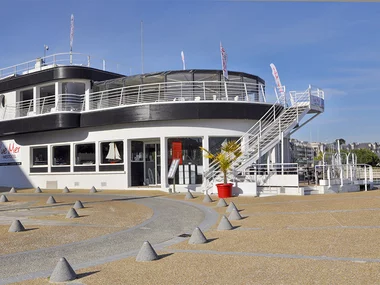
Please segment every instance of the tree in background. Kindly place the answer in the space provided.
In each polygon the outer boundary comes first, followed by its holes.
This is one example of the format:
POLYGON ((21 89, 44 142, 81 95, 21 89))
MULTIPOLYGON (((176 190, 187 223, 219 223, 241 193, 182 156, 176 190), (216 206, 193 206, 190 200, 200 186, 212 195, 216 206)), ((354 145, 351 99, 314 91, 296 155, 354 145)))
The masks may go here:
POLYGON ((346 141, 342 138, 338 139, 336 139, 336 145, 339 140, 340 146, 347 144, 346 143, 346 141))
POLYGON ((364 149, 363 148, 359 149, 355 149, 351 151, 357 155, 357 163, 360 164, 368 164, 372 166, 375 166, 380 163, 380 159, 379 158, 375 153, 368 149, 364 149))

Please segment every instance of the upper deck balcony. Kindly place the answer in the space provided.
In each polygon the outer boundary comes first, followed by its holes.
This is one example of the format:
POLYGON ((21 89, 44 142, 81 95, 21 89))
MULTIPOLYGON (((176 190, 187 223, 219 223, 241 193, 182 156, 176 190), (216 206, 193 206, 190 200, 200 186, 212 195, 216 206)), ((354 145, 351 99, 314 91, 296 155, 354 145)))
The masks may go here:
POLYGON ((4 79, 17 77, 44 70, 60 66, 78 66, 89 67, 105 71, 118 72, 120 65, 98 58, 88 55, 80 53, 58 53, 56 54, 50 55, 33 60, 0 69, 0 81, 4 79))
POLYGON ((232 103, 242 102, 247 103, 266 103, 266 99, 263 85, 259 84, 240 82, 210 81, 182 81, 178 82, 168 82, 136 85, 116 88, 85 94, 60 94, 18 102, 14 105, 10 104, 5 104, 4 108, 0 108, 0 120, 10 120, 30 116, 35 116, 59 112, 83 112, 148 104, 183 103, 217 102, 232 103))

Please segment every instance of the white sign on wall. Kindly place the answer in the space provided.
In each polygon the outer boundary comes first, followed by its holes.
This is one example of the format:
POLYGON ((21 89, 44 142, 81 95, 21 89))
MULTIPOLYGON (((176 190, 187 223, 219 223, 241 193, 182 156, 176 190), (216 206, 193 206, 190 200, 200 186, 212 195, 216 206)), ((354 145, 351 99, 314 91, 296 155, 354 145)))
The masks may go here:
POLYGON ((21 146, 14 142, 0 142, 0 166, 19 165, 21 165, 21 146))

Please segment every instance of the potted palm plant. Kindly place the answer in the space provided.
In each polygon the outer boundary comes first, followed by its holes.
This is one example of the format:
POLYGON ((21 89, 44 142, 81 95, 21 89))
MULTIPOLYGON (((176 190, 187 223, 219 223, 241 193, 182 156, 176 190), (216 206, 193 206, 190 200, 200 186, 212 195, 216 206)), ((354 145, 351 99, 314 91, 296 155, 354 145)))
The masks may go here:
POLYGON ((224 182, 216 184, 218 190, 218 194, 219 198, 226 198, 232 196, 232 183, 227 183, 227 174, 229 170, 230 170, 232 166, 234 161, 242 155, 241 149, 240 148, 240 144, 236 141, 229 141, 229 142, 222 144, 221 151, 214 154, 202 147, 199 148, 206 153, 205 154, 204 157, 210 159, 212 163, 218 165, 220 170, 223 174, 224 182))

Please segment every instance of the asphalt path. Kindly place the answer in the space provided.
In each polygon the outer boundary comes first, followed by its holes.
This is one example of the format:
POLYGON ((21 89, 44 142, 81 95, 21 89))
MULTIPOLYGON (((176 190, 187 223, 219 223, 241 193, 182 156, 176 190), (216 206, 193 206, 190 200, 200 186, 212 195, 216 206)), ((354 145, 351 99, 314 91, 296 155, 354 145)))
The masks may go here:
MULTIPOLYGON (((162 249, 169 245, 184 241, 184 237, 178 237, 183 234, 191 234, 195 227, 199 227, 205 231, 218 221, 218 214, 210 208, 198 204, 158 197, 142 197, 121 195, 91 194, 56 194, 53 196, 69 195, 83 200, 87 197, 97 197, 112 200, 127 201, 144 205, 152 209, 154 213, 151 218, 136 226, 125 230, 82 241, 40 249, 4 255, 0 255, 0 284, 8 284, 20 281, 50 276, 60 257, 65 257, 75 270, 137 255, 144 241, 149 241, 156 250, 162 249)), ((51 194, 20 194, 14 196, 51 195, 51 194)))

